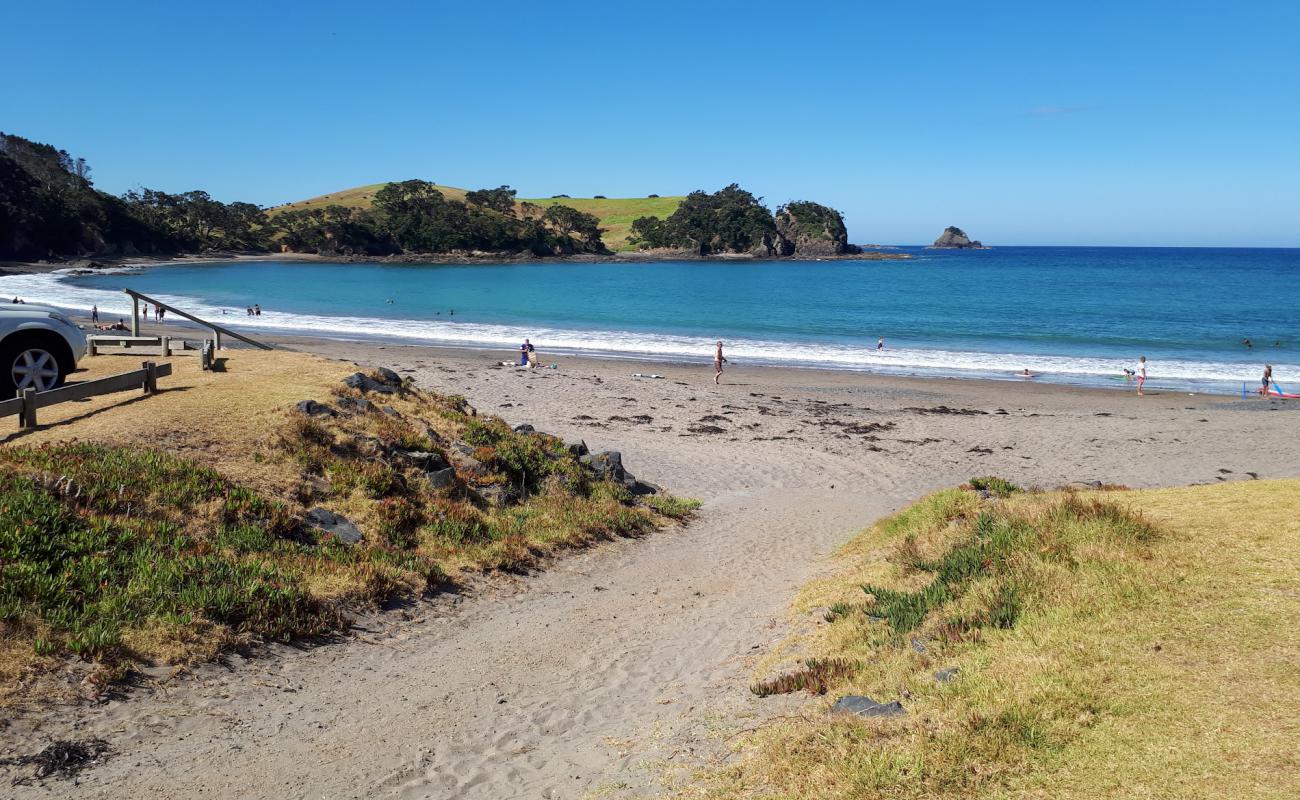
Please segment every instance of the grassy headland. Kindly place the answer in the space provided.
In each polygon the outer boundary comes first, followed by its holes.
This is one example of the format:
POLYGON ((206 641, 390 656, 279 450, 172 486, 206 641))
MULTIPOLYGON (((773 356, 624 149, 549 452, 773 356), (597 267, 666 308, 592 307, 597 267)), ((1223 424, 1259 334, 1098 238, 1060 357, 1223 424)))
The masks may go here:
MULTIPOLYGON (((530 569, 554 551, 609 537, 638 535, 690 514, 696 504, 661 494, 639 498, 623 483, 592 473, 564 443, 546 434, 514 431, 498 418, 479 416, 463 399, 425 392, 378 373, 346 386, 347 369, 336 362, 279 351, 237 353, 224 374, 202 373, 191 360, 173 361, 178 371, 159 394, 136 403, 101 397, 77 408, 51 407, 45 429, 0 448, 0 702, 68 690, 64 667, 72 658, 91 663, 90 685, 99 689, 137 666, 207 661, 226 648, 262 640, 317 636, 345 629, 350 614, 421 595, 467 571, 530 569), (361 539, 351 543, 314 525, 321 515, 351 522, 361 539), (295 405, 300 399, 317 401, 304 412, 295 405)), ((91 359, 91 369, 121 369, 120 358, 91 359)))
POLYGON ((828 694, 805 714, 767 725, 748 741, 739 765, 708 777, 708 791, 690 794, 717 798, 1006 797, 1293 797, 1300 793, 1300 761, 1293 743, 1300 730, 1300 677, 1293 667, 1300 654, 1300 599, 1293 582, 1300 569, 1300 481, 1255 481, 1181 489, 1094 493, 1021 493, 1006 485, 939 492, 871 528, 844 548, 838 574, 808 586, 795 603, 801 616, 830 620, 792 641, 780 657, 799 659, 795 669, 754 685, 759 694, 807 689, 828 694), (879 719, 827 713, 834 699, 848 693, 901 704, 907 714, 879 719))
MULTIPOLYGON (((521 209, 524 203, 544 208, 556 205, 564 205, 596 217, 603 232, 603 241, 608 248, 615 251, 631 250, 628 239, 632 231, 632 224, 637 218, 646 216, 664 219, 670 216, 684 200, 684 196, 648 198, 519 198, 516 207, 521 209)), ((368 210, 372 208, 375 193, 387 184, 378 183, 348 189, 268 209, 267 214, 272 219, 284 212, 337 205, 352 209, 368 210)), ((437 189, 449 199, 463 201, 467 193, 465 189, 436 185, 437 189)))

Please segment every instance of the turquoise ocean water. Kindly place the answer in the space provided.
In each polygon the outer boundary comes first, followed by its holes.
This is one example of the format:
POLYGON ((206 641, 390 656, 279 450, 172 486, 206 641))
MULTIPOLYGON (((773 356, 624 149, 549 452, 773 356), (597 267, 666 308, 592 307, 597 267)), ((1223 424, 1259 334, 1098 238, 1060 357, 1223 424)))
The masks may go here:
POLYGON ((1239 392, 1244 381, 1255 387, 1264 362, 1273 363, 1278 380, 1288 391, 1300 390, 1300 249, 1000 248, 983 251, 935 251, 902 247, 915 258, 905 261, 580 263, 560 262, 448 265, 413 265, 252 262, 171 266, 83 275, 0 276, 0 293, 86 311, 94 303, 107 315, 124 315, 129 306, 119 289, 130 287, 235 327, 351 338, 376 338, 510 350, 528 335, 543 354, 575 353, 704 362, 711 359, 713 341, 722 339, 734 364, 776 364, 905 374, 1007 378, 1026 367, 1042 376, 1037 380, 1120 387, 1112 378, 1146 354, 1154 385, 1193 391, 1239 392), (243 309, 254 302, 264 307, 263 317, 249 320, 243 309), (886 339, 885 351, 875 350, 880 335, 886 339))

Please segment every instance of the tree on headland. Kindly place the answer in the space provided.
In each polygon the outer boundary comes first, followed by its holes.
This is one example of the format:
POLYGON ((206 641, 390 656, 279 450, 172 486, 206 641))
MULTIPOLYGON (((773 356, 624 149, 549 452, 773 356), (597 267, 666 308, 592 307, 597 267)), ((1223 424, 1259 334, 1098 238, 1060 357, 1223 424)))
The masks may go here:
POLYGON ((669 218, 642 217, 632 222, 633 243, 653 248, 691 249, 702 255, 717 253, 743 253, 770 249, 776 230, 772 214, 754 195, 733 183, 712 194, 697 190, 691 193, 669 218))
POLYGON ((466 193, 466 201, 471 204, 476 205, 496 211, 503 214, 513 214, 515 207, 515 199, 517 191, 505 184, 494 189, 473 190, 466 193))
POLYGON ((556 204, 547 208, 542 219, 562 236, 575 238, 593 252, 600 252, 603 248, 598 218, 591 214, 582 212, 565 205, 556 204))

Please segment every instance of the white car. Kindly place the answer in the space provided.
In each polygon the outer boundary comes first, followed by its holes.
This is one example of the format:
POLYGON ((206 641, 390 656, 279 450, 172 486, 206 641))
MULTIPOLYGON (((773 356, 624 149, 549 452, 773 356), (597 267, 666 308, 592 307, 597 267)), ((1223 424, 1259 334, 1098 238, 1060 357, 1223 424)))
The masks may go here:
POLYGON ((23 389, 30 388, 43 391, 61 386, 85 354, 87 343, 81 328, 63 313, 53 308, 22 303, 0 303, 0 399, 10 398, 23 389))

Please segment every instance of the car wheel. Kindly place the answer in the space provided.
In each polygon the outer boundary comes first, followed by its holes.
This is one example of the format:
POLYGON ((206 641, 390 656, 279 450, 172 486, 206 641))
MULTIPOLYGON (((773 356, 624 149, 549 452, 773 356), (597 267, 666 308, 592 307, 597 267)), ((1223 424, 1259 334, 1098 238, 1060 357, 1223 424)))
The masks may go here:
POLYGON ((63 384, 66 375, 64 369, 53 350, 41 344, 28 341, 4 347, 0 357, 0 389, 10 396, 26 388, 32 388, 39 392, 55 388, 63 384))

